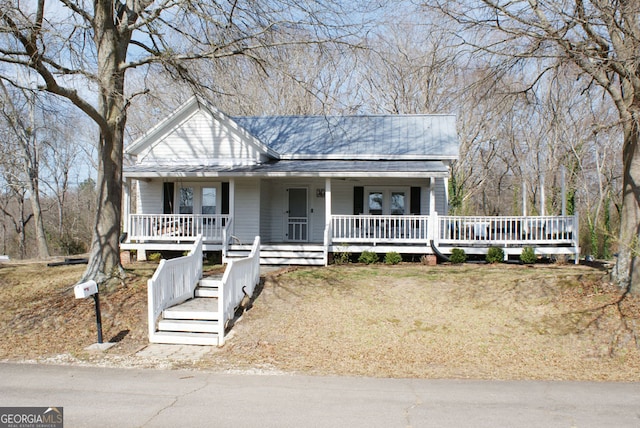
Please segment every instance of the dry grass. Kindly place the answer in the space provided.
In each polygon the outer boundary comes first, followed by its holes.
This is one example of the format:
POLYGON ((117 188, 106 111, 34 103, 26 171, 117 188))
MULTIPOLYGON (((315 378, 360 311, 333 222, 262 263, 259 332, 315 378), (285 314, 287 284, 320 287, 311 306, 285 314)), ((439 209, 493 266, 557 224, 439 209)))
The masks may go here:
MULTIPOLYGON (((638 345, 640 298, 625 296, 605 281, 604 272, 587 266, 559 265, 537 265, 533 267, 505 265, 428 266, 405 264, 396 266, 338 266, 326 268, 285 269, 268 275, 252 307, 238 322, 224 348, 214 350, 198 363, 198 368, 216 370, 269 370, 318 374, 396 377, 511 379, 556 379, 640 381, 640 349, 638 345)), ((104 356, 87 355, 83 348, 95 341, 95 325, 92 300, 75 300, 70 286, 83 267, 46 268, 41 265, 0 266, 0 359, 40 359, 63 353, 90 360, 130 356, 146 345, 146 300, 145 281, 155 266, 151 264, 133 264, 127 287, 102 295, 104 340, 117 336, 122 340, 104 356)))

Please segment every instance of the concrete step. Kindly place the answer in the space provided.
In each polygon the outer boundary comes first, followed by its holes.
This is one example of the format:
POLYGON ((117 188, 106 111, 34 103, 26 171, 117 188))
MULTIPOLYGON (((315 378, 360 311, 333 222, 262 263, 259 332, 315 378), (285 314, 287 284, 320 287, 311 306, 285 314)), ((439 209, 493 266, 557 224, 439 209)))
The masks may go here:
POLYGON ((202 345, 209 345, 218 346, 219 344, 218 335, 211 333, 198 333, 176 332, 157 332, 153 334, 150 342, 154 343, 171 344, 202 345))
POLYGON ((204 333, 217 333, 219 325, 218 321, 198 320, 168 319, 159 320, 158 327, 159 331, 183 332, 204 333))
POLYGON ((218 320, 219 318, 217 310, 218 308, 218 298, 194 298, 183 303, 164 310, 162 315, 163 319, 178 319, 201 320, 218 320))
POLYGON ((218 289, 219 288, 209 288, 197 287, 195 290, 195 297, 206 298, 217 298, 219 294, 218 289))
POLYGON ((199 281, 198 286, 195 290, 195 297, 212 298, 217 298, 219 294, 218 289, 222 284, 222 275, 217 275, 203 278, 199 281))

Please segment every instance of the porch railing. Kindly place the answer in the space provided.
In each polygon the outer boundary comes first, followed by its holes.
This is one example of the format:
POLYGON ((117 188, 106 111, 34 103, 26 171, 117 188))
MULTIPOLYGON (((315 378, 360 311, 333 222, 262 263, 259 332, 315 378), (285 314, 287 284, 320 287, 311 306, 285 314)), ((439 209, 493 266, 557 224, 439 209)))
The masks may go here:
POLYGON ((187 240, 194 239, 201 234, 205 242, 222 242, 223 234, 223 230, 229 219, 229 215, 180 214, 129 214, 129 221, 128 232, 130 240, 158 240, 173 241, 183 239, 187 240))
POLYGON ((577 245, 578 216, 537 216, 533 217, 515 216, 438 216, 436 244, 456 245, 490 244, 501 245, 526 243, 534 245, 538 244, 577 245))
POLYGON ((260 237, 256 236, 249 256, 245 258, 229 260, 222 279, 222 284, 219 288, 218 307, 219 320, 218 325, 218 343, 221 347, 224 343, 225 329, 228 321, 233 319, 236 309, 241 302, 245 295, 252 296, 256 286, 259 282, 260 278, 260 237))
POLYGON ((202 244, 203 240, 202 236, 198 236, 192 248, 187 256, 161 261, 152 278, 148 280, 148 317, 149 339, 153 343, 153 337, 156 331, 156 323, 163 310, 194 297, 195 288, 202 275, 202 244))
POLYGON ((427 242, 429 237, 428 229, 430 216, 410 215, 332 215, 331 220, 331 237, 333 242, 340 243, 363 242, 404 242, 408 243, 427 242))
POLYGON ((416 215, 396 216, 372 215, 333 215, 327 227, 327 234, 325 238, 325 245, 347 243, 384 243, 429 244, 432 239, 436 245, 456 246, 479 245, 553 245, 578 247, 578 216, 440 216, 435 213, 429 216, 416 215))

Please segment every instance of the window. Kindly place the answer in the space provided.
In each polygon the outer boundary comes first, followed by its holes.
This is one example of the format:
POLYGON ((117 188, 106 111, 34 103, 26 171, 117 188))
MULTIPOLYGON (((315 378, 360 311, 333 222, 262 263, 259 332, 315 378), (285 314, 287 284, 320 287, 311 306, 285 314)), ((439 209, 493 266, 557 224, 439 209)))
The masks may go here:
POLYGON ((391 207, 390 211, 391 215, 405 215, 405 192, 391 192, 391 207))
POLYGON ((179 214, 193 214, 194 210, 193 211, 194 205, 194 191, 193 187, 181 187, 179 194, 179 214))
POLYGON ((202 200, 201 209, 202 214, 216 214, 216 207, 217 189, 213 187, 202 187, 202 195, 201 202, 202 200))
POLYGON ((383 204, 384 200, 382 192, 370 192, 368 199, 368 210, 370 214, 377 215, 381 215, 383 212, 383 204))
POLYGON ((403 215, 407 214, 409 205, 409 188, 395 187, 383 187, 381 188, 371 188, 367 189, 365 202, 368 214, 375 215, 403 215))

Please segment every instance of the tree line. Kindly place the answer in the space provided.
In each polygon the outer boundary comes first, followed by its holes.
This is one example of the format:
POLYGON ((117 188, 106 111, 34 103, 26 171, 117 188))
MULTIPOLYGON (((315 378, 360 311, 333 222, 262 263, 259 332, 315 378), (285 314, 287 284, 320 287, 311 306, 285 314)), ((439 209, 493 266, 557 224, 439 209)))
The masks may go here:
MULTIPOLYGON (((3 126, 24 152, 34 127, 28 121, 48 123, 40 109, 48 102, 34 102, 33 94, 46 93, 84 113, 82 128, 92 131, 95 151, 97 210, 91 241, 93 250, 85 277, 118 277, 117 253, 120 221, 122 148, 196 92, 230 115, 279 114, 395 114, 456 113, 461 144, 461 159, 452 166, 449 194, 452 214, 498 215, 580 213, 583 252, 600 257, 626 253, 620 284, 630 281, 636 242, 628 231, 640 224, 629 197, 637 197, 635 189, 628 190, 634 170, 638 131, 634 120, 636 73, 633 59, 638 15, 635 1, 622 4, 535 2, 395 2, 387 6, 377 2, 309 1, 231 2, 191 1, 97 1, 94 8, 74 0, 40 1, 30 6, 9 1, 3 10, 0 49, 1 76, 6 96, 23 104, 8 115, 22 113, 22 124, 5 118, 3 126)), ((26 187, 22 196, 33 195, 33 173, 23 167, 26 187)), ((32 239, 37 240, 39 225, 31 219, 26 225, 32 239)), ((59 136, 74 129, 60 122, 59 136)), ((50 221, 46 221, 44 234, 51 240, 50 221)))

